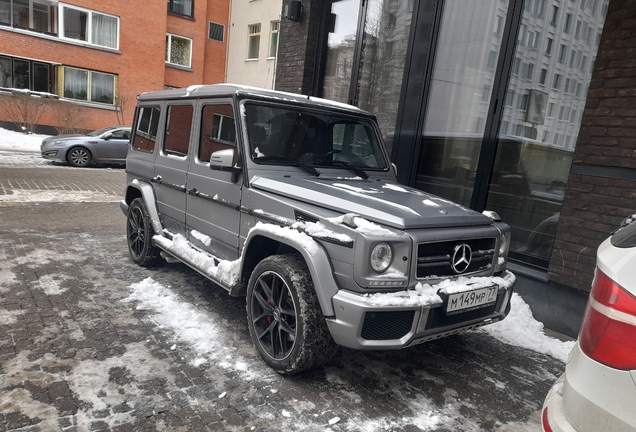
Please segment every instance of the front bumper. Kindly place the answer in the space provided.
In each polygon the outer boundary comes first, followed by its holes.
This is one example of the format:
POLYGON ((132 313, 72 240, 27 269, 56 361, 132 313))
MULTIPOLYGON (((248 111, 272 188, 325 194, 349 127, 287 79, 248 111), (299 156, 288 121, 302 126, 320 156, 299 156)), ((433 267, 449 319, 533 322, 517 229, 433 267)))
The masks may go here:
POLYGON ((446 301, 424 305, 378 306, 370 304, 367 296, 344 290, 339 291, 332 299, 335 313, 335 317, 326 318, 327 324, 333 338, 337 344, 353 349, 368 350, 399 349, 480 327, 504 319, 509 311, 509 306, 514 283, 506 285, 498 285, 497 302, 481 308, 448 315, 445 311, 446 301))
POLYGON ((42 149, 41 152, 41 156, 45 159, 57 161, 65 161, 65 155, 63 151, 58 149, 42 149))

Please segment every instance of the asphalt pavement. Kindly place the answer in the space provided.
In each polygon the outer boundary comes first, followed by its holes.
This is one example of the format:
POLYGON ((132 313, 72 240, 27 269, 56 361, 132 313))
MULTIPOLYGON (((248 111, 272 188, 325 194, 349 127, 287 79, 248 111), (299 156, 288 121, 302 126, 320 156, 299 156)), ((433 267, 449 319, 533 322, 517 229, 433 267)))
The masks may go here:
POLYGON ((102 430, 125 431, 153 430, 308 431, 419 431, 540 431, 540 410, 544 398, 555 379, 563 372, 565 364, 548 356, 500 342, 484 333, 470 332, 395 352, 359 352, 343 349, 328 365, 300 376, 288 378, 277 375, 262 363, 251 343, 247 329, 244 299, 227 297, 227 293, 184 265, 166 263, 146 270, 133 264, 128 255, 125 238, 125 219, 117 203, 124 191, 124 169, 111 167, 79 169, 40 163, 26 157, 23 165, 14 157, 11 165, 0 167, 0 430, 49 431, 102 430), (180 338, 179 322, 167 325, 157 318, 156 312, 128 299, 131 285, 150 277, 175 295, 179 302, 206 319, 215 355, 202 358, 200 348, 180 338))

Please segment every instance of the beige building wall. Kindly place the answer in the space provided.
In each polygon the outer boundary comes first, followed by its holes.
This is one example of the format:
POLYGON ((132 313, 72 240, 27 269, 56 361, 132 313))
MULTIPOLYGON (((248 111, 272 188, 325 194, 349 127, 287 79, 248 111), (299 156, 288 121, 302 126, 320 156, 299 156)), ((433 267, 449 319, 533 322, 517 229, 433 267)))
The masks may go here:
POLYGON ((274 85, 276 62, 275 50, 272 49, 272 37, 277 38, 277 30, 272 33, 272 22, 279 22, 282 5, 282 0, 232 0, 228 49, 227 72, 226 82, 272 89, 274 85), (250 53, 249 33, 256 30, 254 26, 260 24, 259 40, 256 59, 254 50, 250 53))

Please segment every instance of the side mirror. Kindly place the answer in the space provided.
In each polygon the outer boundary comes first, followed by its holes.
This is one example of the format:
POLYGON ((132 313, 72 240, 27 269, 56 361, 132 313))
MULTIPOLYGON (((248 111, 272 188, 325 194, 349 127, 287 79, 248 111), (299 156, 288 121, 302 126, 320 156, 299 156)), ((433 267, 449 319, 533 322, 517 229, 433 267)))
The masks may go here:
POLYGON ((103 137, 104 140, 108 140, 112 138, 113 134, 111 133, 106 133, 103 137))
POLYGON ((242 171, 241 167, 233 166, 234 155, 235 149, 224 149, 212 153, 210 159, 210 169, 214 170, 230 172, 232 174, 231 181, 236 184, 239 175, 242 171))
POLYGON ((232 167, 232 163, 234 158, 234 149, 226 149, 224 150, 220 150, 212 153, 210 159, 210 167, 213 169, 227 167, 232 167))

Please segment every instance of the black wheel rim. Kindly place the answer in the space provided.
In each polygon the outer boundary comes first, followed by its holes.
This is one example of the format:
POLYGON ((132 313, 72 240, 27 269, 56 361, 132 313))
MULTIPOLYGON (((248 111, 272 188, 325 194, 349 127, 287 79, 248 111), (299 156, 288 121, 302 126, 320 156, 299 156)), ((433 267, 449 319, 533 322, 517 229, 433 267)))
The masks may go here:
POLYGON ((76 149, 72 151, 70 156, 73 163, 80 166, 83 166, 87 164, 89 159, 88 154, 85 150, 81 149, 76 149))
POLYGON ((141 209, 135 206, 130 209, 127 221, 127 231, 129 251, 136 257, 140 257, 145 247, 146 241, 146 224, 141 209))
POLYGON ((275 272, 266 272, 260 275, 254 286, 250 300, 252 324, 254 328, 257 341, 266 353, 273 359, 282 360, 288 357, 294 348, 297 336, 297 312, 290 289, 284 279, 275 272))

